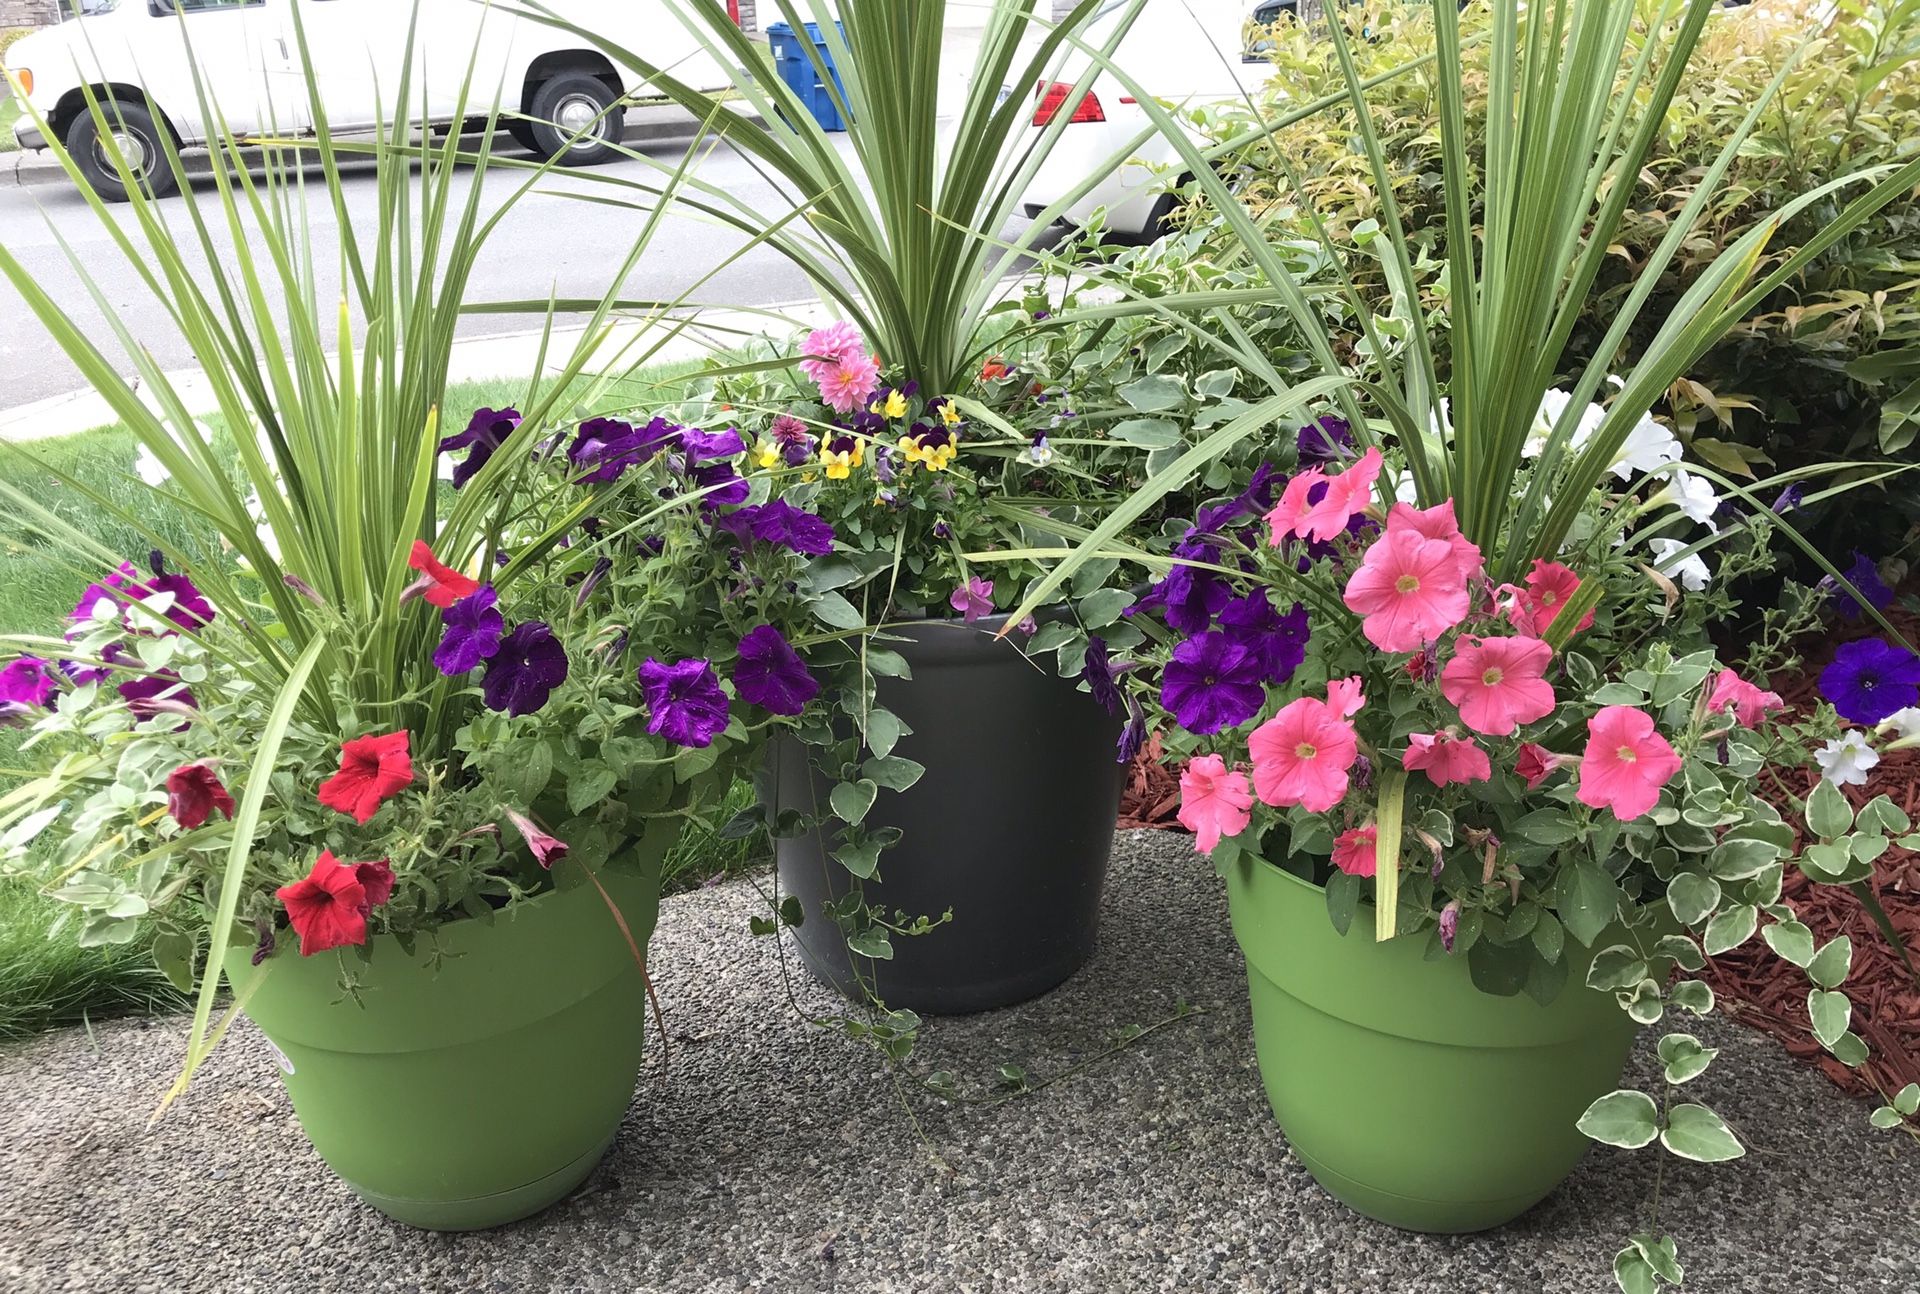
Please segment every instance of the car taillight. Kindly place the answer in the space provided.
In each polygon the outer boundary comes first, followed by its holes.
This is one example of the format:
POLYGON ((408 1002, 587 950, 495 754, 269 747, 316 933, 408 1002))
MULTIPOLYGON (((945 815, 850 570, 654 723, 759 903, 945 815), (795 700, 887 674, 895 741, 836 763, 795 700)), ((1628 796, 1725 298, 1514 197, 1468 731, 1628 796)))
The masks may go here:
MULTIPOLYGON (((1033 119, 1034 127, 1044 127, 1050 124, 1065 106, 1073 88, 1069 83, 1047 82, 1036 86, 1036 93, 1039 100, 1033 119)), ((1107 119, 1097 97, 1089 90, 1084 92, 1069 116, 1069 123, 1103 122, 1107 119)))
POLYGON ((18 82, 23 96, 30 98, 34 91, 35 81, 33 71, 27 68, 14 69, 14 75, 18 82))

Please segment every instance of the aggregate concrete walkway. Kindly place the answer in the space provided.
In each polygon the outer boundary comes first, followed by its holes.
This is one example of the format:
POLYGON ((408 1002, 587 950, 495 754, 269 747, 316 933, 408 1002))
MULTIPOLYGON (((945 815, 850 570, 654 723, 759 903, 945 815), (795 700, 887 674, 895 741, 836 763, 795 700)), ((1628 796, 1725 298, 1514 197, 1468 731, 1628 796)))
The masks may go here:
MULTIPOLYGON (((1562 1190, 1513 1227, 1478 1237, 1426 1239, 1356 1218, 1316 1188, 1270 1119, 1255 1071, 1241 962, 1228 930, 1221 887, 1181 837, 1138 833, 1119 840, 1100 950, 1092 965, 1051 997, 1015 1010, 928 1025, 921 1058, 977 1082, 1009 1060, 1042 1075, 1100 1048, 1107 1028, 1162 1018, 1183 997, 1207 1011, 1038 1096, 990 1109, 912 1105, 950 1172, 933 1162, 888 1079, 857 1045, 807 1027, 785 996, 772 943, 746 934, 754 895, 741 883, 670 901, 655 946, 655 971, 677 1042, 669 1075, 651 1062, 615 1150, 582 1193, 540 1218, 492 1233, 446 1237, 410 1232, 369 1211, 333 1180, 302 1140, 260 1036, 239 1028, 177 1110, 151 1133, 142 1124, 180 1058, 182 1025, 130 1023, 56 1036, 0 1053, 0 1289, 197 1291, 748 1290, 811 1292, 1390 1291, 1610 1291, 1609 1257, 1644 1208, 1654 1156, 1596 1149, 1562 1190)), ((1702 1084, 1703 1096, 1742 1128, 1753 1153, 1735 1164, 1669 1170, 1662 1215, 1679 1239, 1690 1293, 1920 1290, 1920 1148, 1867 1128, 1866 1111, 1747 1031, 1713 1023, 1700 1032, 1726 1050, 1702 1084)), ((477 1125, 539 1095, 502 1092, 477 1125)), ((802 1007, 830 1005, 817 989, 795 982, 802 1007)))

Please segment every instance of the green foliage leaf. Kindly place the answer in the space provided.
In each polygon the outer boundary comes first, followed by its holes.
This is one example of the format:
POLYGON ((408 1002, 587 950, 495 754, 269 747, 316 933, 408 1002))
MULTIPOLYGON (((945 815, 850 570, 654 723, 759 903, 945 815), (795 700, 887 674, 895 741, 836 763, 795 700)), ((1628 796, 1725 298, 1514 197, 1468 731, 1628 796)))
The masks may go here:
POLYGON ((1712 1011, 1715 1003, 1715 996, 1710 986, 1701 980, 1687 980, 1675 983, 1668 989, 1668 1000, 1673 1005, 1689 1011, 1696 1016, 1704 1016, 1712 1011))
POLYGON ((1576 1123, 1578 1130, 1594 1140, 1625 1149, 1636 1149, 1648 1145, 1660 1134, 1657 1106, 1651 1097, 1639 1091, 1620 1089, 1606 1095, 1593 1102, 1576 1123))
POLYGON ((1185 388, 1176 378, 1155 374, 1143 377, 1120 387, 1117 393, 1133 410, 1144 413, 1160 413, 1182 408, 1188 403, 1188 397, 1185 388))
POLYGON ((897 744, 900 737, 910 731, 903 722, 892 711, 876 708, 868 713, 867 747, 876 757, 883 758, 889 756, 897 744))
POLYGON ((1844 835, 1853 827, 1854 811, 1844 796, 1832 782, 1822 779, 1807 799, 1806 820, 1809 829, 1824 840, 1832 840, 1844 835))
POLYGON ((1763 938, 1778 956, 1799 967, 1807 967, 1813 959, 1815 951, 1814 939, 1811 930, 1798 920, 1769 924, 1762 932, 1763 938))
POLYGON ((905 791, 917 783, 926 771, 925 766, 913 760, 897 756, 881 756, 867 760, 862 767, 863 776, 880 786, 896 792, 905 791))
POLYGON ((1325 891, 1329 917, 1336 932, 1342 936, 1346 935, 1358 906, 1362 888, 1361 878, 1336 869, 1327 880, 1325 891))
POLYGON ((1668 904, 1676 919, 1688 927, 1697 927, 1714 913, 1721 899, 1721 888, 1717 881, 1700 873, 1684 872, 1675 876, 1668 886, 1668 904))
POLYGON ((862 822, 876 800, 878 787, 874 781, 864 778, 854 782, 843 782, 836 784, 830 793, 829 804, 835 816, 846 823, 857 825, 862 822))
POLYGON ((1718 1049, 1704 1047, 1695 1036, 1683 1033, 1669 1033, 1660 1040, 1656 1051, 1664 1067, 1664 1075, 1668 1083, 1677 1085, 1686 1083, 1704 1073, 1718 1053, 1718 1049))
POLYGON ((1757 908, 1742 904, 1723 909, 1709 922, 1703 937, 1703 947, 1707 957, 1717 956, 1741 945, 1754 934, 1757 927, 1757 908))
POLYGON ((1850 999, 1842 992, 1816 988, 1808 992, 1808 1011, 1813 1032, 1822 1045, 1832 1050, 1841 1037, 1847 1033, 1851 1021, 1852 1005, 1850 999))
POLYGON ((601 765, 590 765, 580 770, 567 780, 566 797, 569 810, 577 815, 590 807, 601 803, 609 797, 617 784, 617 777, 613 771, 601 765))
POLYGON ((1673 1107, 1668 1114, 1667 1125, 1660 1135, 1661 1143, 1674 1155, 1697 1162, 1714 1163, 1741 1157, 1746 1151, 1718 1114, 1703 1105, 1687 1103, 1673 1107))
POLYGON ((809 604, 814 617, 833 629, 853 630, 865 627, 865 616, 844 597, 836 592, 827 591, 819 593, 809 604))
POLYGON ((1114 440, 1148 449, 1162 449, 1171 448, 1181 443, 1180 425, 1170 420, 1161 418, 1142 418, 1122 421, 1113 427, 1108 434, 1114 440))
POLYGON ((1590 946, 1600 933, 1617 919, 1619 906, 1619 891, 1612 875, 1589 859, 1582 859, 1560 873, 1557 895, 1556 910, 1567 930, 1583 945, 1590 946))
POLYGON ((884 927, 871 926, 848 937, 848 947, 854 954, 878 960, 892 960, 894 954, 889 933, 884 927))

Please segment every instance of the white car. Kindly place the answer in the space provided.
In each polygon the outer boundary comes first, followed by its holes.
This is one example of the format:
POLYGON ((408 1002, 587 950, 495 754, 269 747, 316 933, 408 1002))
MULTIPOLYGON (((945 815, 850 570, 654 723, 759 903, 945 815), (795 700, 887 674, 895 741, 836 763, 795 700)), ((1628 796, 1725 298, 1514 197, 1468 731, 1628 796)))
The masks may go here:
MULTIPOLYGON (((234 136, 311 133, 315 125, 296 26, 295 5, 330 130, 366 130, 402 115, 395 103, 415 8, 409 0, 89 0, 85 15, 16 41, 6 60, 36 109, 101 196, 122 201, 128 196, 87 106, 83 85, 100 100, 122 158, 156 195, 174 187, 159 132, 183 148, 206 144, 224 124, 234 136), (195 69, 216 112, 203 113, 195 69)), ((623 100, 639 88, 638 73, 616 67, 596 46, 564 30, 465 0, 420 0, 408 109, 412 121, 436 127, 487 116, 497 90, 501 109, 530 117, 506 123, 514 137, 535 153, 582 165, 610 159, 623 130, 623 100), (471 85, 463 110, 459 92, 471 85)), ((654 61, 695 85, 718 88, 728 80, 661 0, 546 0, 558 15, 654 61)), ((48 143, 30 115, 13 127, 22 149, 43 149, 48 143)))
MULTIPOLYGON (((1153 238, 1174 203, 1166 181, 1179 176, 1180 154, 1165 137, 1153 137, 1116 168, 1111 159, 1151 122, 1133 94, 1085 53, 1069 56, 1054 80, 1029 88, 1035 107, 1033 127, 1042 129, 1062 110, 1072 114, 1023 196, 1023 210, 1034 218, 1097 173, 1105 178, 1067 208, 1061 220, 1083 226, 1099 208, 1105 208, 1105 229, 1118 235, 1153 238), (1076 103, 1067 102, 1076 83, 1088 86, 1076 103)), ((1243 53, 1250 8, 1246 0, 1149 0, 1115 51, 1113 61, 1155 99, 1179 108, 1220 102, 1256 93, 1269 75, 1268 63, 1243 53)), ((1096 12, 1081 40, 1103 48, 1129 0, 1114 0, 1096 12)))

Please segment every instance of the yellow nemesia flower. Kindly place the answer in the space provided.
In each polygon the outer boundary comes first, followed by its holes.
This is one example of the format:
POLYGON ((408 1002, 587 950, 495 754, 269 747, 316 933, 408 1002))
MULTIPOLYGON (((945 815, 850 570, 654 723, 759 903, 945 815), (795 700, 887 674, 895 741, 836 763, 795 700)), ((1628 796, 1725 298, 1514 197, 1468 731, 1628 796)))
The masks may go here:
POLYGON ((924 463, 928 457, 928 451, 922 447, 917 438, 910 436, 902 436, 898 442, 898 448, 907 461, 909 465, 924 463))
POLYGON ((892 390, 889 394, 884 404, 883 412, 888 419, 898 419, 906 416, 908 409, 905 397, 897 390, 892 390))
POLYGON ((769 440, 762 440, 756 448, 756 462, 761 469, 771 469, 779 466, 783 459, 783 455, 779 446, 769 440))
POLYGON ((957 451, 955 445, 950 442, 932 449, 922 451, 926 467, 933 471, 946 470, 956 455, 957 451))
POLYGON ((948 427, 957 426, 962 421, 960 413, 952 402, 948 401, 940 406, 940 416, 948 427))

